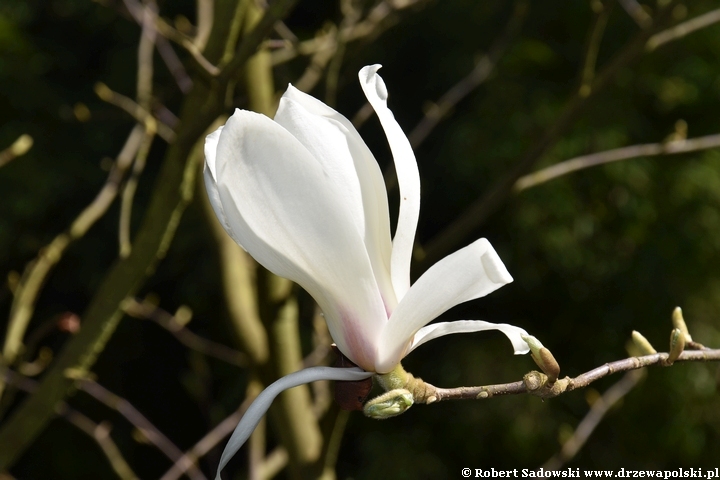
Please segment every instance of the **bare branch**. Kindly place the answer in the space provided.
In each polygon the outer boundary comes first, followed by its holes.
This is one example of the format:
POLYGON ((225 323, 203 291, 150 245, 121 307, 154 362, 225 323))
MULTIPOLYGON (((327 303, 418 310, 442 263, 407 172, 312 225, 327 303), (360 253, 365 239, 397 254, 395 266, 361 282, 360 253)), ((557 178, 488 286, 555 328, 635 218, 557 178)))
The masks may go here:
MULTIPOLYGON (((488 79, 514 39, 519 33, 529 11, 529 2, 525 0, 520 0, 515 3, 513 12, 502 33, 493 42, 486 54, 482 56, 470 73, 453 86, 426 110, 424 116, 408 136, 411 146, 415 149, 422 144, 431 132, 441 121, 447 117, 454 107, 488 79)), ((397 184, 396 170, 392 166, 385 171, 384 176, 388 190, 395 188, 397 184)), ((356 116, 358 121, 368 119, 359 112, 356 116)), ((357 123, 355 118, 352 123, 357 123)), ((368 113, 373 112, 369 108, 368 113)))
POLYGON ((191 468, 196 464, 198 459, 201 458, 222 441, 233 431, 249 406, 252 402, 253 398, 246 398, 237 410, 223 420, 194 445, 191 449, 185 452, 161 478, 160 480, 177 480, 191 468))
POLYGON ((119 222, 119 254, 120 258, 125 258, 130 255, 132 249, 130 237, 130 228, 132 207, 134 195, 136 191, 140 176, 143 172, 150 149, 156 133, 152 131, 146 131, 136 156, 132 171, 123 189, 121 199, 121 208, 119 222))
POLYGON ((570 97, 556 121, 550 125, 541 138, 530 146, 521 159, 494 185, 482 196, 473 201, 459 216, 427 244, 424 250, 416 249, 416 255, 423 270, 440 258, 453 246, 481 224, 494 212, 499 208, 512 192, 515 182, 521 177, 551 149, 587 107, 591 98, 607 86, 619 71, 638 59, 646 52, 645 46, 648 39, 668 18, 677 2, 672 0, 659 11, 654 26, 640 32, 621 49, 594 78, 592 86, 581 95, 579 91, 570 97))
POLYGON ((709 12, 677 25, 652 36, 647 43, 646 48, 651 51, 667 43, 681 38, 696 31, 714 24, 720 22, 720 8, 709 12))
MULTIPOLYGON (((52 242, 40 250, 36 259, 29 263, 15 290, 15 296, 11 309, 3 351, 3 362, 10 366, 22 349, 23 337, 33 313, 36 299, 50 271, 60 260, 66 249, 75 241, 82 237, 98 219, 104 215, 117 195, 120 184, 136 153, 143 135, 143 127, 137 124, 131 132, 108 175, 106 182, 94 200, 80 213, 67 230, 54 238, 52 242)), ((0 381, 0 395, 4 386, 0 381)))
POLYGON ((115 92, 102 82, 98 82, 95 86, 95 92, 100 99, 120 108, 129 114, 139 123, 143 124, 146 130, 155 132, 168 143, 172 143, 175 139, 175 133, 170 127, 159 121, 146 109, 130 98, 119 93, 115 92))
POLYGON ((72 424, 81 430, 96 441, 108 460, 112 468, 119 477, 123 480, 137 480, 139 479, 125 459, 117 446, 110 436, 110 426, 108 422, 102 422, 98 425, 88 417, 77 411, 69 408, 61 408, 59 413, 72 424))
POLYGON ((129 315, 141 319, 152 320, 175 336, 181 343, 191 349, 206 355, 239 367, 246 367, 248 363, 247 356, 243 353, 226 346, 198 336, 183 325, 190 319, 188 317, 179 322, 176 316, 148 302, 140 302, 134 299, 128 299, 123 304, 123 310, 129 315))
MULTIPOLYGON (((109 391, 96 382, 87 378, 80 378, 76 383, 79 389, 84 391, 110 408, 118 412, 132 424, 154 445, 172 461, 176 462, 183 456, 183 452, 129 402, 125 399, 109 391)), ((195 480, 208 480, 195 466, 188 468, 187 472, 190 477, 195 480)))
MULTIPOLYGON (((61 402, 56 409, 57 413, 96 441, 105 455, 116 474, 123 480, 137 480, 138 478, 122 455, 119 449, 110 436, 110 427, 108 423, 104 422, 97 424, 88 417, 81 413, 69 407, 65 402, 61 402)), ((9 370, 5 370, 2 380, 26 392, 32 392, 36 390, 38 382, 18 374, 9 370)), ((0 474, 0 480, 3 479, 1 472, 0 474)))
POLYGON ((157 6, 153 1, 149 1, 142 12, 141 23, 141 32, 140 39, 138 43, 138 53, 137 88, 136 97, 138 105, 148 111, 150 110, 150 105, 152 97, 153 65, 153 56, 157 34, 154 20, 157 15, 157 6))
MULTIPOLYGON (((158 9, 155 1, 147 1, 145 6, 136 0, 123 0, 128 12, 141 27, 145 35, 152 39, 153 46, 149 50, 149 54, 152 55, 152 49, 156 47, 168 69, 173 76, 180 89, 183 93, 187 93, 192 87, 193 82, 188 75, 182 63, 173 49, 167 39, 167 35, 158 37, 157 34, 160 29, 160 23, 167 25, 158 15, 158 9)), ((140 77, 140 65, 140 61, 138 73, 140 77)), ((140 51, 143 48, 141 44, 140 51)))
POLYGON ((671 141, 667 143, 656 143, 635 145, 582 156, 561 162, 522 177, 518 179, 514 186, 514 190, 518 192, 538 185, 575 171, 618 161, 642 157, 671 155, 720 147, 720 134, 715 134, 692 139, 671 141))
POLYGON ((417 148, 426 138, 434 127, 462 100, 474 90, 488 79, 500 59, 504 54, 513 40, 519 33, 529 10, 529 2, 523 0, 516 2, 513 13, 500 36, 494 40, 487 53, 481 57, 472 71, 450 89, 436 102, 427 110, 424 117, 409 134, 408 138, 413 148, 417 148))
POLYGON ((634 370, 625 374, 621 379, 607 390, 604 394, 593 403, 590 410, 578 425, 572 435, 562 446, 561 451, 549 459, 541 468, 548 470, 555 470, 559 469, 576 455, 611 408, 633 389, 645 376, 645 370, 634 370))
MULTIPOLYGON (((631 357, 606 364, 582 374, 574 378, 566 377, 551 384, 544 373, 533 371, 525 375, 524 380, 512 383, 482 386, 449 388, 449 389, 435 387, 433 394, 436 398, 433 402, 449 400, 472 399, 485 399, 498 396, 523 394, 527 393, 544 399, 555 397, 559 395, 579 388, 583 388, 598 380, 614 373, 630 371, 650 366, 667 366, 668 352, 638 357, 631 357)), ((701 350, 690 350, 682 352, 676 362, 699 362, 720 361, 720 349, 703 349, 701 350)))

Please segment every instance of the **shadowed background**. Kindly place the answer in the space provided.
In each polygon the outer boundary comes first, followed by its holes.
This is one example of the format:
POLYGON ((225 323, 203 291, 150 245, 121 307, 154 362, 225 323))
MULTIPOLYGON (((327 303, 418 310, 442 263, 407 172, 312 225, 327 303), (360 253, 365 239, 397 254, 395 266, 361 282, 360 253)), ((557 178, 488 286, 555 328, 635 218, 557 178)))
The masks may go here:
MULTIPOLYGON (((630 159, 577 172, 507 196, 481 224, 456 238, 448 253, 482 236, 490 239, 516 281, 488 297, 457 307, 440 318, 506 322, 525 328, 551 350, 565 374, 573 376, 625 355, 631 330, 640 330, 659 350, 666 351, 672 308, 681 305, 694 340, 720 347, 720 149, 704 149, 693 153, 630 159)), ((5 148, 23 133, 34 137, 32 150, 0 168, 0 312, 7 318, 18 276, 43 247, 65 229, 98 192, 134 121, 128 114, 98 98, 93 89, 98 81, 125 95, 135 95, 139 26, 124 13, 122 1, 10 1, 0 4, 0 148, 5 148)), ((587 76, 583 66, 598 22, 606 22, 597 49, 597 71, 602 70, 642 29, 619 2, 558 2, 536 0, 526 3, 523 21, 500 48, 490 77, 459 102, 416 149, 423 191, 417 239, 420 253, 477 199, 493 188, 552 128, 587 76)), ((337 478, 459 478, 461 468, 537 468, 558 451, 599 395, 620 379, 619 375, 548 401, 523 396, 416 406, 400 417, 379 422, 351 413, 338 455, 337 478)), ((509 1, 421 1, 388 16, 374 34, 347 44, 330 62, 311 93, 352 119, 365 102, 355 76, 362 66, 381 62, 391 110, 408 134, 446 91, 466 76, 507 31, 514 7, 509 1)), ((720 133, 720 25, 715 24, 640 55, 617 70, 607 84, 583 104, 532 170, 582 155, 632 145, 699 137, 720 133)), ((243 401, 247 379, 243 369, 184 347, 157 323, 125 316, 92 370, 101 384, 128 401, 184 451, 243 401)), ((713 363, 654 368, 607 416, 569 466, 587 468, 716 467, 720 444, 720 370, 713 363)), ((216 245, 197 194, 185 213, 165 259, 138 294, 173 313, 183 304, 192 310, 191 332, 238 349, 225 306, 216 245)), ((118 202, 63 256, 39 296, 26 339, 71 312, 80 316, 118 253, 118 202)), ((529 357, 515 357, 501 333, 449 336, 422 346, 403 362, 407 370, 440 387, 513 382, 535 366, 529 357)), ((113 478, 114 474, 95 441, 62 419, 54 419, 9 472, 19 479, 113 478)), ((171 464, 125 420, 81 391, 66 399, 72 407, 99 422, 109 420, 116 444, 139 478, 158 478, 171 464)), ((301 0, 284 23, 302 41, 343 18, 339 4, 301 0)), ((167 146, 155 141, 135 194, 131 231, 138 228, 167 146)), ((176 113, 183 95, 156 53, 153 96, 176 113)), ((359 129, 384 171, 392 163, 380 122, 372 116, 359 129)), ((274 89, 281 94, 288 82, 297 83, 309 61, 302 56, 274 68, 274 89)), ((717 9, 717 2, 700 0, 674 7, 668 26, 717 9)), ((163 18, 195 21, 194 1, 158 2, 163 18)), ((70 334, 51 328, 35 344, 31 361, 43 347, 57 352, 70 334)), ((24 394, 12 391, 2 397, 0 422, 12 412, 24 394)), ((214 474, 221 447, 199 462, 206 475, 214 474)), ((239 455, 227 478, 246 478, 245 455, 239 455)), ((312 351, 312 328, 305 317, 301 336, 305 353, 312 351)), ((311 299, 300 294, 301 316, 312 317, 311 299)), ((233 105, 247 108, 247 97, 239 87, 233 105)), ((269 425, 269 445, 276 445, 278 425, 269 425)), ((390 190, 391 212, 395 212, 397 190, 390 190)), ((420 254, 415 275, 425 268, 420 254)), ((365 13, 375 4, 358 4, 365 13)))

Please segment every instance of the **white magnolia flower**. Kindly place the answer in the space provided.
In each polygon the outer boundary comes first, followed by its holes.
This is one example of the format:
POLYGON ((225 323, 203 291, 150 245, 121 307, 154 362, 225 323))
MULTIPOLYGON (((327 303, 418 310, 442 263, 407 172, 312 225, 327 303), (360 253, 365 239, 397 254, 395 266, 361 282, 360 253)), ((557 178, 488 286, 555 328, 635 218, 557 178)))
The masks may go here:
POLYGON ((407 354, 425 342, 444 335, 494 329, 502 331, 511 340, 516 354, 528 353, 524 330, 510 325, 468 320, 426 325, 452 306, 487 295, 513 280, 491 244, 483 238, 440 260, 410 286, 410 262, 419 213, 420 183, 417 164, 409 142, 387 105, 387 89, 377 71, 381 65, 366 66, 358 73, 362 89, 380 119, 394 158, 400 193, 400 208, 395 237, 391 240, 388 201, 381 171, 374 157, 352 124, 329 106, 291 86, 283 96, 274 120, 250 111, 236 110, 225 125, 206 138, 204 176, 209 198, 218 217, 228 234, 262 265, 275 274, 296 282, 311 294, 322 310, 332 337, 340 351, 362 369, 317 367, 292 374, 269 386, 248 411, 234 433, 221 459, 220 470, 245 441, 276 395, 287 388, 319 379, 356 380, 392 371, 407 354))

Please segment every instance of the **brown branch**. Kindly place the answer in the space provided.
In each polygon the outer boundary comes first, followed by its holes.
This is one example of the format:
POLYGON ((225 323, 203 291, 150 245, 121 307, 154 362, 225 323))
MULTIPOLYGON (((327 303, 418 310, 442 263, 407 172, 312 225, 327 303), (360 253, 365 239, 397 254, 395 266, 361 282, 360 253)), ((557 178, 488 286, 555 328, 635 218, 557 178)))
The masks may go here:
MULTIPOLYGON (((98 219, 104 215, 116 197, 120 184, 136 153, 143 134, 143 127, 137 124, 129 135, 124 145, 108 175, 106 182, 94 200, 80 213, 67 230, 59 235, 49 244, 40 250, 36 259, 29 263, 15 291, 15 296, 11 309, 3 351, 3 362, 10 366, 22 349, 22 340, 34 310, 35 302, 46 279, 53 267, 59 262, 67 248, 86 233, 98 219)), ((4 385, 0 379, 0 396, 4 385)))
POLYGON ((558 163, 519 178, 514 185, 514 190, 518 192, 530 188, 575 171, 618 161, 642 157, 671 155, 709 149, 720 147, 720 133, 686 140, 678 140, 665 143, 640 144, 581 156, 558 163))
POLYGON ((184 318, 185 322, 179 321, 176 316, 147 302, 140 302, 134 299, 128 299, 122 304, 123 310, 129 315, 141 319, 152 320, 175 336, 181 343, 191 349, 238 367, 246 367, 248 363, 247 355, 224 345, 204 338, 195 334, 183 325, 189 320, 184 318))
MULTIPOLYGON (((655 354, 628 358, 608 363, 573 378, 567 377, 560 379, 552 384, 548 382, 546 374, 536 371, 532 371, 525 375, 523 380, 511 383, 481 386, 449 388, 449 389, 434 387, 435 391, 431 394, 437 397, 430 403, 448 400, 475 399, 485 399, 498 396, 523 394, 527 393, 545 399, 554 397, 579 388, 583 388, 600 379, 615 373, 629 371, 651 366, 667 366, 668 353, 664 352, 655 354)), ((720 361, 720 349, 705 349, 699 350, 689 350, 682 352, 675 362, 720 361)))
POLYGON ((598 399, 592 405, 590 410, 578 425, 572 435, 563 443, 561 451, 546 461, 542 468, 546 470, 555 470, 559 469, 576 455, 583 446, 610 409, 629 393, 645 376, 645 370, 634 370, 627 373, 616 383, 612 386, 598 399))
POLYGON ((146 109, 130 98, 119 93, 115 92, 102 82, 98 82, 95 86, 95 92, 100 99, 120 108, 130 115, 139 123, 144 124, 146 131, 154 131, 168 143, 172 143, 175 139, 175 132, 168 126, 158 120, 146 109))
MULTIPOLYGON (((251 34, 245 37, 233 60, 233 67, 209 86, 198 81, 181 105, 177 139, 167 149, 143 220, 135 238, 135 246, 130 256, 115 263, 99 284, 83 315, 83 328, 66 343, 49 370, 45 373, 36 393, 27 397, 0 427, 0 470, 5 470, 21 456, 53 416, 55 407, 73 387, 74 382, 65 375, 68 368, 87 372, 94 363, 113 333, 122 316, 120 305, 125 298, 135 295, 148 275, 165 256, 183 213, 192 198, 195 178, 202 152, 201 136, 208 133, 207 128, 223 112, 225 94, 229 83, 243 68, 245 62, 255 51, 272 27, 274 22, 287 14, 295 1, 277 0, 269 7, 268 12, 251 34)), ((213 29, 206 51, 209 59, 218 59, 222 44, 222 23, 228 20, 227 10, 234 11, 235 3, 228 0, 223 2, 215 1, 216 13, 214 19, 218 27, 213 29)))
MULTIPOLYGON (((107 422, 96 423, 88 417, 68 406, 66 402, 61 402, 56 409, 57 413, 96 441, 108 460, 112 468, 119 477, 123 480, 136 480, 139 478, 134 472, 122 455, 118 447, 109 435, 110 427, 107 422)), ((3 381, 16 387, 23 391, 32 393, 36 390, 38 382, 16 373, 10 370, 5 370, 3 377, 3 381)), ((0 480, 2 480, 2 473, 0 473, 0 480)))
POLYGON ((720 8, 698 16, 652 36, 647 43, 646 48, 651 51, 666 43, 682 38, 687 35, 696 31, 714 24, 720 22, 720 8))
MULTIPOLYGON (((110 408, 118 412, 140 431, 145 437, 173 462, 177 461, 183 456, 183 452, 129 402, 125 399, 109 391, 96 382, 86 378, 80 378, 76 383, 79 388, 110 408)), ((187 471, 188 475, 195 480, 208 480, 196 467, 192 466, 187 471)))
MULTIPOLYGON (((157 48, 158 52, 183 93, 188 93, 192 87, 193 83, 180 60, 167 39, 169 35, 165 35, 168 29, 175 30, 168 25, 162 18, 158 16, 158 9, 157 5, 154 1, 148 2, 144 5, 136 0, 123 0, 128 12, 141 27, 144 35, 152 39, 153 46, 148 49, 148 53, 152 55, 153 48, 157 48), (161 32, 161 36, 156 35, 161 32)), ((138 75, 141 77, 139 68, 138 75)), ((177 34, 183 36, 178 31, 177 34)), ((145 106, 140 100, 140 104, 145 106)))
POLYGON ((102 422, 98 425, 88 417, 77 411, 69 408, 61 408, 59 411, 65 419, 85 433, 96 441, 108 460, 112 468, 119 477, 123 480, 137 480, 139 479, 125 459, 110 435, 111 428, 108 422, 102 422))

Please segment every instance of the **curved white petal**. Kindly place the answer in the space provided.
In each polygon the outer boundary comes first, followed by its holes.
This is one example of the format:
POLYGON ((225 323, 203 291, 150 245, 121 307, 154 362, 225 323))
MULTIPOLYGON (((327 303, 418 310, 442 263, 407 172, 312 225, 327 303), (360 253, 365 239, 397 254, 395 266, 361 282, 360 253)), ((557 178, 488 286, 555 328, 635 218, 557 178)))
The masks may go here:
POLYGON ((220 136, 215 163, 217 188, 223 211, 234 235, 242 246, 262 265, 274 273, 297 282, 313 296, 324 312, 331 335, 342 352, 356 364, 368 370, 373 370, 379 335, 387 320, 387 314, 374 277, 362 236, 344 202, 338 200, 344 193, 328 174, 321 163, 296 139, 285 129, 265 116, 247 111, 237 111, 228 121, 220 136))
POLYGON ((391 272, 392 282, 399 302, 410 288, 410 266, 420 207, 420 179, 416 160, 410 143, 387 105, 388 94, 387 89, 381 77, 377 75, 380 65, 365 66, 359 73, 359 77, 362 88, 368 100, 378 116, 387 137, 393 156, 398 179, 400 195, 400 208, 397 227, 393 242, 391 261, 391 272))
POLYGON ((446 335, 458 333, 469 333, 490 330, 498 330, 505 334, 511 342, 516 355, 525 354, 530 351, 528 344, 522 338, 523 335, 528 335, 524 329, 507 324, 496 324, 484 321, 472 320, 460 320, 451 322, 442 322, 425 326, 416 333, 406 353, 406 355, 422 344, 439 337, 446 335))
POLYGON ((222 453, 215 479, 220 480, 220 473, 229 461, 248 439, 261 419, 266 413, 274 399, 283 391, 304 384, 319 380, 354 381, 362 380, 373 375, 373 373, 354 368, 312 367, 285 376, 270 385, 262 391, 249 407, 233 432, 225 448, 222 453))
POLYGON ((461 303, 484 296, 512 281, 512 277, 487 239, 479 239, 470 245, 442 259, 425 272, 410 289, 393 312, 381 339, 376 367, 376 371, 383 373, 393 368, 406 353, 410 342, 418 330, 450 308, 461 303))
POLYGON ((223 127, 223 125, 216 130, 205 137, 204 151, 206 160, 204 165, 203 172, 206 189, 210 203, 219 221, 227 233, 237 242, 227 221, 217 189, 216 178, 216 155, 217 147, 223 127))
POLYGON ((345 203, 363 236, 376 280, 390 312, 396 306, 397 302, 390 278, 391 241, 387 195, 381 171, 374 157, 352 124, 343 116, 320 101, 302 92, 290 85, 281 99, 275 120, 298 139, 321 164, 328 175, 345 194, 336 201, 345 203))

